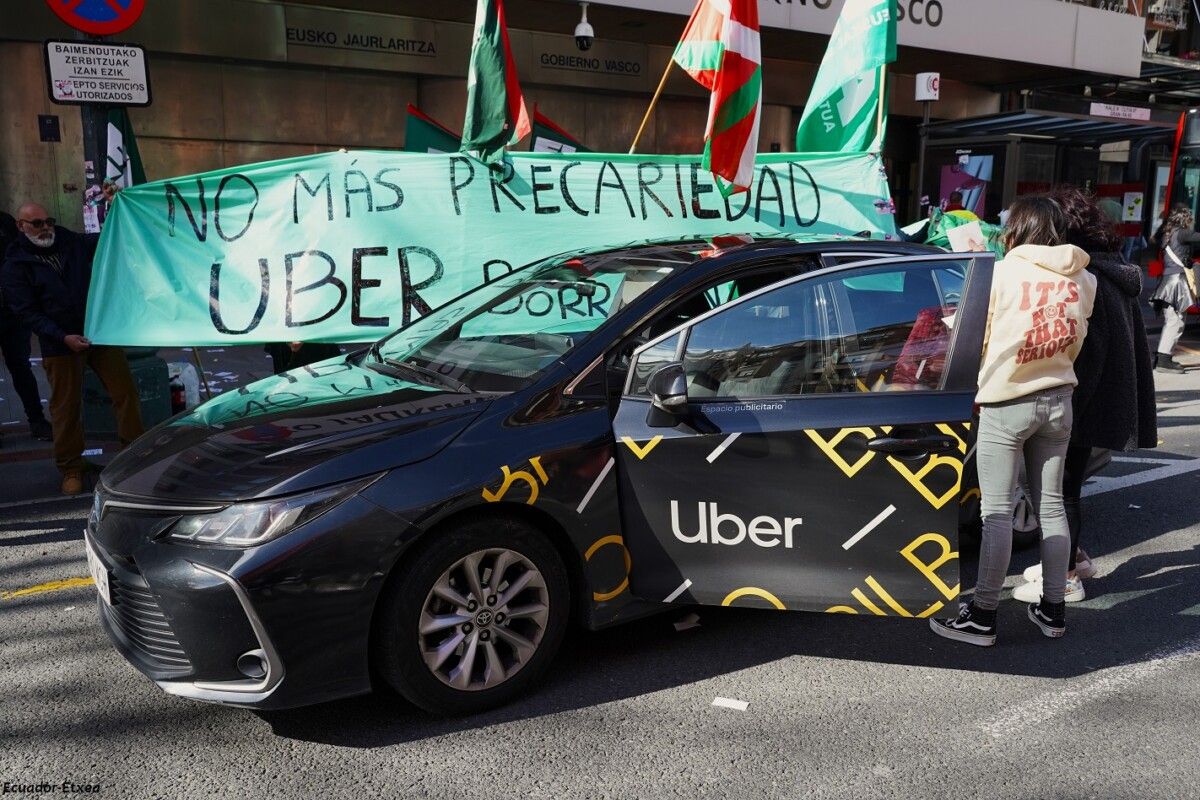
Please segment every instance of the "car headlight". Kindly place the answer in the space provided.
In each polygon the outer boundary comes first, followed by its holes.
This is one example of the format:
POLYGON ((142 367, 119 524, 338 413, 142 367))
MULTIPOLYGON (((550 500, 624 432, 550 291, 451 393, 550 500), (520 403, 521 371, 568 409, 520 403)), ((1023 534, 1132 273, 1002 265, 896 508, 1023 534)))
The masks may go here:
POLYGON ((284 498, 236 504, 217 512, 183 516, 170 528, 167 538, 191 543, 231 547, 247 547, 256 546, 276 538, 312 520, 335 507, 374 481, 378 476, 284 498))

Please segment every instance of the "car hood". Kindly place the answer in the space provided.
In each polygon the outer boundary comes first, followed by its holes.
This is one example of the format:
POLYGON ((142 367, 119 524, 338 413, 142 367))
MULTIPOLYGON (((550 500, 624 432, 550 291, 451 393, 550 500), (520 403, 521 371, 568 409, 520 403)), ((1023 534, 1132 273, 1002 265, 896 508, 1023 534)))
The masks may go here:
POLYGON ((108 492, 164 500, 203 500, 223 502, 284 494, 348 480, 427 459, 449 444, 487 406, 491 396, 451 392, 385 375, 363 367, 350 358, 339 358, 284 373, 223 394, 150 430, 104 469, 101 480, 108 492))

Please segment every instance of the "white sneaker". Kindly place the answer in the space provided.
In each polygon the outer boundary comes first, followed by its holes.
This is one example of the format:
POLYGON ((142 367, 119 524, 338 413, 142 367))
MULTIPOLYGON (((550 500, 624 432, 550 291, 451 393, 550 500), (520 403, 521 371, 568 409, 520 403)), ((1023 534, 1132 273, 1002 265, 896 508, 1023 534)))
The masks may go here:
POLYGON ((1076 563, 1076 572, 1079 577, 1088 579, 1100 577, 1101 574, 1099 568, 1095 567, 1089 556, 1081 548, 1077 550, 1076 563))
MULTIPOLYGON (((1094 566, 1089 556, 1082 549, 1078 549, 1076 557, 1076 572, 1078 577, 1090 579, 1100 577, 1100 570, 1094 566)), ((1042 578, 1042 566, 1040 562, 1022 571, 1025 582, 1040 582, 1042 578)))
MULTIPOLYGON (((1038 603, 1042 598, 1043 584, 1039 573, 1038 579, 1021 585, 1013 590, 1013 599, 1027 603, 1038 603)), ((1067 579, 1064 595, 1064 600, 1069 603, 1083 601, 1086 596, 1082 581, 1077 575, 1076 577, 1067 579)))

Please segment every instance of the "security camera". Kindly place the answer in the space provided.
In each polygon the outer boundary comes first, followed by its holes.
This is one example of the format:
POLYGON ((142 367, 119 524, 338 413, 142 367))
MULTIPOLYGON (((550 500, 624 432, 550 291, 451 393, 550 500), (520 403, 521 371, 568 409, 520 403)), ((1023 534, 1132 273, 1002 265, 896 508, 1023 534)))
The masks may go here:
POLYGON ((579 50, 586 51, 590 49, 594 41, 594 30, 587 18, 587 2, 580 3, 582 11, 582 17, 574 32, 576 44, 579 50))

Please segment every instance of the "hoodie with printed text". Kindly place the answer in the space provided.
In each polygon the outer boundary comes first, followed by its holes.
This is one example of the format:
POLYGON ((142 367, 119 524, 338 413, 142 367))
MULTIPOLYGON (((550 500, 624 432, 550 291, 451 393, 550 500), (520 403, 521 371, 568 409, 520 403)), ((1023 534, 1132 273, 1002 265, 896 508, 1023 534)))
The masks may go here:
POLYGON ((1096 277, 1087 271, 1089 255, 1074 245, 1049 246, 1023 245, 1012 249, 1004 259, 996 264, 991 290, 988 322, 976 401, 982 404, 1000 403, 1061 386, 1076 386, 1077 381, 1073 366, 1085 338, 1096 295, 1096 277))

